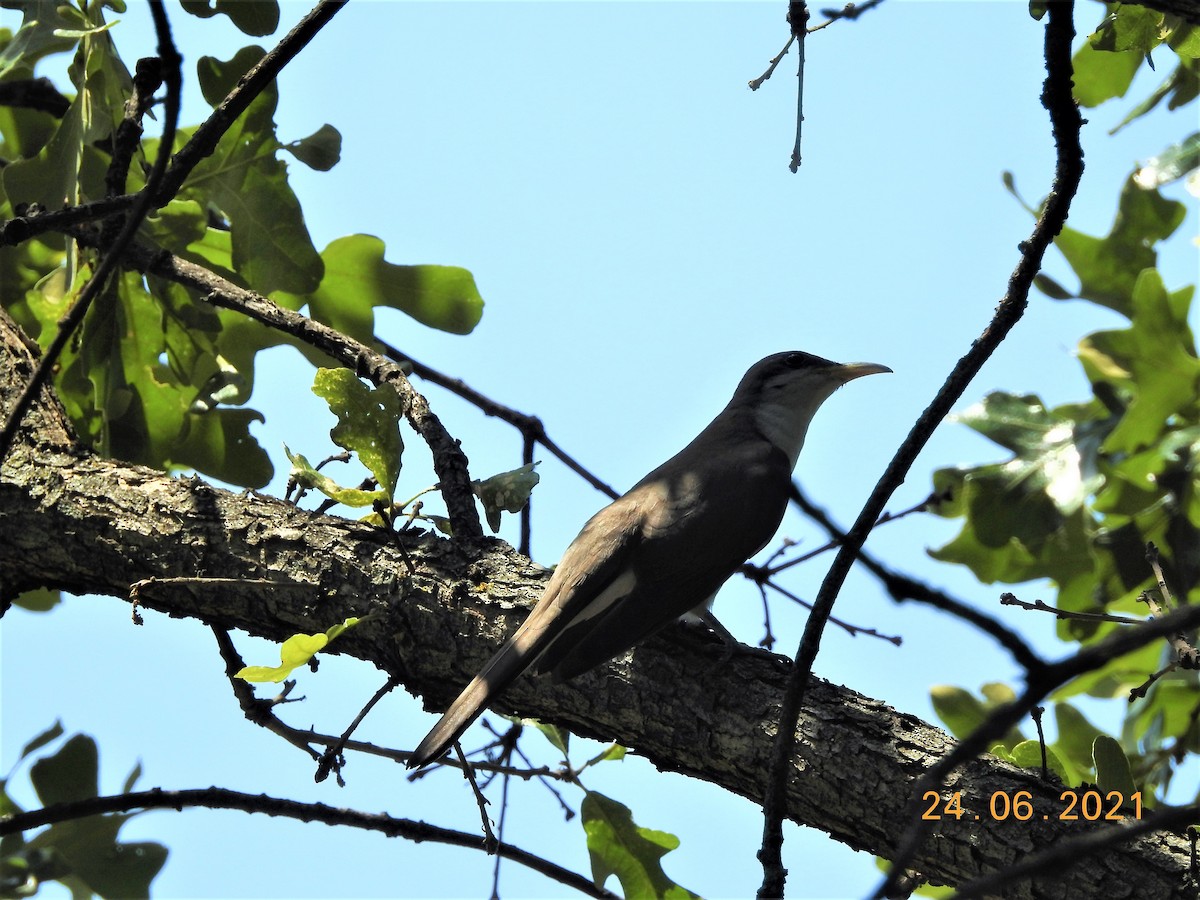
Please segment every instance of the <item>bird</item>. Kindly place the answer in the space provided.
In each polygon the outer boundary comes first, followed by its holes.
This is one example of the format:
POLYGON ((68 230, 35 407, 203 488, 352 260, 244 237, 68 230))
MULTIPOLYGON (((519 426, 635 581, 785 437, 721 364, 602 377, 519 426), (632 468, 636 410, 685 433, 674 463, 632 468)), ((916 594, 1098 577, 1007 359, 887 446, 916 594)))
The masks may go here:
POLYGON ((873 363, 840 364, 799 350, 772 354, 749 367, 724 409, 680 452, 642 478, 629 491, 592 516, 566 550, 531 613, 462 692, 407 759, 408 768, 419 769, 441 758, 490 702, 527 669, 563 682, 616 657, 678 618, 698 618, 732 641, 708 609, 722 583, 772 539, 786 510, 793 471, 815 412, 843 384, 866 375, 892 372, 889 367, 873 363))

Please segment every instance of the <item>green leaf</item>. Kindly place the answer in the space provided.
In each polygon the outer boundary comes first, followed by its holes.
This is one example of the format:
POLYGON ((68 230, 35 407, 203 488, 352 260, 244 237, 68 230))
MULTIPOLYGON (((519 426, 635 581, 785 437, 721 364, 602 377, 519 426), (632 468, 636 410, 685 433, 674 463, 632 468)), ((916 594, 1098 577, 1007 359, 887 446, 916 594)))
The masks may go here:
POLYGON ((180 466, 193 468, 227 482, 255 489, 265 487, 273 475, 273 466, 268 455, 248 429, 252 423, 264 421, 264 417, 257 410, 220 408, 193 418, 187 433, 187 442, 179 446, 173 461, 180 466))
POLYGON ((326 123, 316 132, 308 137, 285 145, 285 149, 311 168, 318 171, 329 171, 340 160, 341 144, 342 139, 339 130, 326 123))
POLYGON ((1192 59, 1200 58, 1200 27, 1180 20, 1178 24, 1171 30, 1171 34, 1167 41, 1169 45, 1180 57, 1192 59))
POLYGON ((1084 43, 1073 57, 1075 99, 1085 108, 1093 108, 1112 98, 1123 97, 1129 88, 1145 56, 1134 52, 1111 52, 1098 50, 1089 43, 1084 43))
POLYGON ((122 843, 117 840, 119 829, 133 816, 127 815, 97 816, 56 824, 35 836, 28 844, 28 851, 53 851, 55 856, 67 869, 69 874, 55 874, 77 894, 76 886, 104 897, 149 898, 149 884, 165 863, 168 853, 167 848, 155 843, 122 843))
POLYGON ((1117 425, 1105 440, 1102 449, 1107 453, 1130 452, 1149 446, 1163 435, 1174 415, 1186 413, 1189 420, 1195 421, 1197 388, 1200 383, 1200 363, 1195 354, 1195 341, 1187 322, 1191 293, 1190 289, 1173 295, 1167 293, 1157 269, 1146 269, 1137 278, 1131 298, 1132 325, 1126 329, 1096 332, 1080 342, 1079 356, 1092 384, 1106 383, 1124 394, 1128 404, 1117 425))
POLYGON ((1127 798, 1137 791, 1128 759, 1120 744, 1111 737, 1101 734, 1095 738, 1092 751, 1098 787, 1102 795, 1106 795, 1111 791, 1117 791, 1127 798))
POLYGON ((360 621, 358 617, 352 617, 320 634, 296 634, 284 641, 280 648, 281 664, 275 667, 253 666, 244 667, 234 676, 249 682, 268 682, 279 683, 288 678, 296 668, 307 664, 315 654, 324 649, 330 642, 360 621))
MULTIPOLYGON (((204 99, 212 107, 216 108, 237 85, 243 76, 265 56, 265 50, 256 44, 240 48, 231 59, 224 61, 208 56, 202 56, 197 63, 197 79, 204 99)), ((271 99, 270 107, 272 114, 278 94, 278 87, 272 82, 263 92, 271 99)))
POLYGON ((37 760, 30 769, 30 779, 41 802, 47 806, 60 803, 68 803, 98 797, 98 751, 95 741, 87 735, 78 734, 73 736, 53 755, 37 760))
POLYGON ((277 0, 180 0, 181 5, 186 12, 201 18, 209 18, 219 13, 226 15, 236 27, 245 34, 256 37, 272 34, 279 25, 279 9, 277 0))
MULTIPOLYGON (((323 274, 323 265, 311 241, 299 203, 287 182, 287 165, 277 157, 283 146, 275 136, 274 116, 278 95, 274 84, 265 89, 222 137, 214 153, 197 165, 183 187, 184 198, 215 204, 229 219, 233 267, 245 282, 263 295, 277 290, 304 294, 316 288, 323 274)), ((220 102, 230 88, 264 53, 260 47, 246 47, 227 63, 204 56, 197 67, 202 90, 210 103, 220 102)))
POLYGON ((1034 279, 1034 286, 1051 299, 1060 300, 1074 299, 1076 295, 1064 288, 1053 279, 1042 273, 1038 273, 1034 279))
POLYGON ((72 49, 78 42, 77 38, 67 35, 77 20, 66 16, 80 15, 77 11, 54 0, 25 0, 18 6, 22 11, 24 21, 0 53, 0 79, 18 70, 24 78, 32 78, 35 65, 42 57, 72 49))
POLYGON ((1104 482, 1097 472, 1099 446, 1110 425, 1107 415, 1099 407, 1065 407, 1048 411, 1035 395, 1019 396, 995 392, 956 418, 1015 454, 1006 462, 935 471, 935 491, 951 491, 952 501, 936 511, 944 516, 966 515, 963 530, 953 541, 931 552, 934 558, 968 565, 980 580, 1015 583, 1037 577, 1054 577, 1063 583, 1076 573, 1093 570, 1086 499, 1104 482), (1090 418, 1104 414, 1102 421, 1090 418))
MULTIPOLYGON (((1033 740, 1025 740, 1013 747, 1010 756, 1010 760, 1013 764, 1023 768, 1033 768, 1040 769, 1042 765, 1042 750, 1040 742, 1033 740)), ((1069 783, 1069 774, 1062 761, 1051 748, 1046 747, 1046 764, 1048 769, 1056 774, 1063 783, 1069 783)))
POLYGON ((30 612, 47 612, 62 602, 61 592, 57 590, 41 588, 24 592, 15 598, 14 605, 30 612))
MULTIPOLYGON (((984 685, 985 696, 989 693, 998 699, 983 702, 967 691, 959 687, 947 685, 934 685, 929 692, 935 712, 953 736, 961 740, 975 731, 996 707, 1011 699, 1011 690, 1002 685, 984 685)), ((1002 739, 1005 747, 1014 747, 1025 739, 1015 727, 1002 739)))
POLYGON ((1057 703, 1054 708, 1058 738, 1055 747, 1057 752, 1082 773, 1091 773, 1093 765, 1093 746, 1096 738, 1104 734, 1089 722, 1084 715, 1069 703, 1057 703))
POLYGON ((569 753, 570 732, 553 725, 548 724, 532 719, 521 719, 522 724, 532 727, 540 733, 566 758, 569 753))
POLYGON ((390 387, 378 388, 366 385, 347 369, 317 369, 312 392, 324 399, 339 421, 329 434, 337 445, 356 454, 372 474, 390 503, 394 494, 400 468, 403 445, 399 429, 401 411, 399 395, 390 387))
POLYGON ((610 761, 623 761, 626 757, 629 751, 625 747, 619 744, 613 743, 585 763, 584 768, 610 761))
POLYGON ((645 898, 694 898, 698 896, 672 881, 661 869, 661 857, 679 846, 679 839, 673 835, 636 826, 629 808, 601 794, 589 791, 584 798, 581 809, 581 820, 586 834, 594 881, 598 887, 603 887, 609 876, 616 874, 626 897, 645 898))
POLYGON ((65 732, 60 719, 56 721, 52 726, 38 735, 25 745, 22 749, 18 759, 23 759, 62 736, 65 732))
POLYGON ((385 245, 378 237, 359 234, 333 240, 322 253, 325 275, 317 289, 305 297, 275 298, 294 308, 307 301, 312 317, 364 343, 374 341, 374 307, 381 306, 398 309, 425 325, 454 334, 469 334, 480 321, 484 304, 470 272, 459 267, 431 265, 395 265, 384 260, 385 245))
POLYGON ((343 487, 332 479, 317 471, 302 454, 295 454, 285 445, 285 453, 292 465, 290 477, 303 488, 317 490, 340 503, 353 508, 358 508, 372 506, 377 503, 389 503, 390 498, 386 491, 382 489, 371 491, 343 487))
POLYGON ((1180 179, 1192 172, 1200 169, 1200 132, 1194 132, 1182 141, 1169 147, 1159 155, 1149 159, 1134 173, 1133 180, 1142 189, 1153 189, 1180 179))
POLYGON ((131 770, 126 778, 122 788, 122 793, 128 793, 132 791, 143 773, 143 769, 140 760, 131 770))
POLYGON ((1098 50, 1121 52, 1132 51, 1146 55, 1166 39, 1163 27, 1164 13, 1131 4, 1118 3, 1113 10, 1102 22, 1099 28, 1089 36, 1088 43, 1098 50))
POLYGON ((1142 271, 1156 267, 1157 257, 1154 244, 1172 235, 1184 220, 1187 208, 1181 203, 1164 198, 1156 191, 1139 188, 1131 176, 1123 187, 1112 229, 1104 238, 1093 237, 1068 227, 1056 238, 1055 243, 1082 282, 1077 295, 1131 317, 1133 310, 1133 290, 1142 271))
POLYGON ((1169 98, 1167 106, 1171 110, 1179 108, 1193 101, 1200 92, 1200 69, 1193 58, 1181 62, 1147 98, 1135 106, 1109 133, 1114 134, 1138 118, 1150 112, 1164 99, 1169 98))
POLYGON ((510 471, 494 475, 486 479, 472 481, 473 491, 483 503, 487 520, 494 533, 499 530, 502 510, 512 513, 519 512, 528 503, 531 492, 540 481, 540 477, 534 470, 536 462, 510 471))

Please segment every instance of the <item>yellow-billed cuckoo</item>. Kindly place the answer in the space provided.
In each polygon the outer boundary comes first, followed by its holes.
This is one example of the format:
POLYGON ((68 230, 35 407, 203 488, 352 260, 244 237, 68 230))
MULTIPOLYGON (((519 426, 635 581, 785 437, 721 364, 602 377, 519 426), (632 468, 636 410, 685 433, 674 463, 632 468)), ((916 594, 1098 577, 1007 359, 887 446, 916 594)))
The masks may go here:
POLYGON ((819 406, 841 385, 861 376, 892 371, 874 363, 840 364, 799 351, 773 354, 753 365, 742 379, 729 403, 691 443, 590 519, 567 549, 531 614, 458 697, 409 758, 408 767, 421 767, 442 756, 498 694, 528 668, 564 681, 588 670, 634 646, 673 620, 691 613, 716 626, 707 608, 722 583, 772 538, 785 512, 792 473, 810 423, 819 406))

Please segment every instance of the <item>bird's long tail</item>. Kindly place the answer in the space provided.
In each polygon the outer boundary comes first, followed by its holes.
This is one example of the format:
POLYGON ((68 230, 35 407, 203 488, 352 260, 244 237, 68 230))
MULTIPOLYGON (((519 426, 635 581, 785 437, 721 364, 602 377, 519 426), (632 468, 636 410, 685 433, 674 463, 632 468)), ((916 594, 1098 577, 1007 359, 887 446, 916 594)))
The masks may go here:
POLYGON ((528 619, 491 659, 467 686, 413 752, 407 763, 408 768, 420 768, 441 757, 482 712, 484 708, 533 663, 543 647, 539 646, 546 636, 534 628, 528 628, 528 619))

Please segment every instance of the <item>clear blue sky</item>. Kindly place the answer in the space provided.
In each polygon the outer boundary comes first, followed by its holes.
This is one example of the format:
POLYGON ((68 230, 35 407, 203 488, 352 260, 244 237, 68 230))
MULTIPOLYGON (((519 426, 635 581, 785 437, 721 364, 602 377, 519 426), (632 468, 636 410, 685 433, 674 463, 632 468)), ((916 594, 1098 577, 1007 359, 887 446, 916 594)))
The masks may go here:
MULTIPOLYGON (((352 3, 282 75, 278 134, 289 141, 331 122, 344 134, 342 163, 328 174, 290 166, 317 248, 348 232, 380 235, 390 261, 459 264, 472 270, 487 304, 481 326, 468 338, 437 334, 396 314, 381 314, 381 334, 416 357, 547 423, 551 435, 602 478, 623 489, 683 445, 722 406, 745 367, 768 352, 798 348, 840 360, 881 361, 896 374, 850 384, 818 416, 797 471, 812 497, 849 523, 912 421, 991 315, 1032 221, 1000 184, 1005 169, 1032 203, 1047 191, 1053 158, 1047 119, 1040 105, 1042 29, 1022 2, 888 2, 859 21, 838 23, 808 40, 803 169, 788 173, 796 97, 793 56, 757 94, 746 88, 786 40, 785 3, 352 3)), ((44 617, 13 610, 3 627, 3 770, 21 745, 56 718, 101 742, 102 790, 114 793, 137 760, 145 767, 141 787, 223 786, 390 813, 472 831, 479 826, 474 800, 449 771, 410 785, 398 767, 352 758, 346 788, 314 784, 308 759, 241 718, 206 628, 149 614, 144 628, 132 628, 125 603, 83 597, 44 617)), ((187 812, 142 815, 122 836, 164 841, 172 855, 156 886, 159 897, 486 897, 492 861, 483 854, 235 813, 187 812)), ((1013 679, 1015 668, 975 633, 911 606, 896 608, 867 577, 851 577, 835 615, 904 639, 903 646, 829 630, 816 673, 929 720, 928 686, 1013 679)), ((681 837, 664 868, 686 887, 711 897, 751 896, 759 882, 760 812, 751 803, 631 759, 589 773, 586 784, 632 806, 639 824, 681 837)), ((1119 323, 1102 309, 1034 297, 1025 320, 967 393, 963 407, 992 389, 1039 392, 1052 404, 1087 396, 1072 349, 1083 333, 1119 323)), ((1092 234, 1108 231, 1120 185, 1131 167, 1195 127, 1161 112, 1110 138, 1128 103, 1088 113, 1087 174, 1071 222, 1092 234)), ((259 437, 286 477, 281 443, 319 459, 328 447, 329 415, 309 391, 311 372, 288 350, 261 367, 253 404, 268 415, 259 437)), ((954 524, 916 516, 873 534, 869 548, 890 562, 998 614, 1053 654, 1052 623, 997 608, 998 591, 925 557, 955 532, 954 524)), ((791 826, 785 847, 792 897, 860 897, 878 880, 872 858, 791 826)), ((533 556, 551 565, 603 498, 542 452, 533 556)), ((557 799, 535 784, 515 789, 506 838, 583 873, 589 867, 578 821, 564 822, 557 799)), ((337 732, 382 682, 367 666, 330 657, 297 688, 308 701, 287 711, 293 723, 337 732)), ((429 400, 466 449, 477 477, 519 465, 519 437, 433 388, 429 400)), ((191 76, 202 53, 226 58, 249 41, 220 19, 200 21, 169 7, 189 79, 185 123, 207 114, 191 76)), ((963 427, 947 424, 935 437, 891 506, 898 510, 925 497, 933 468, 998 456, 963 427)), ((411 697, 394 696, 374 711, 361 737, 411 748, 433 721, 411 697)), ((762 615, 755 590, 731 583, 715 612, 747 644, 761 639, 762 615)), ((136 1, 114 33, 128 63, 154 51, 145 12, 136 1)), ((506 863, 501 896, 559 897, 561 886, 506 863)), ((1162 265, 1172 289, 1196 278, 1195 249, 1178 240, 1162 265)), ((794 651, 804 616, 776 601, 771 611, 780 651, 794 651)), ((829 557, 790 572, 786 585, 804 597, 814 594, 829 557)), ((434 480, 413 439, 400 494, 434 480)), ((276 658, 273 645, 240 637, 239 646, 253 663, 276 658)), ((815 534, 790 512, 780 532, 810 545, 815 534)), ((1084 33, 1100 19, 1100 4, 1082 4, 1076 18, 1084 33)), ((308 7, 285 2, 281 35, 308 7)), ((1050 271, 1072 283, 1057 258, 1050 271)), ((1185 231, 1196 233, 1195 203, 1185 231)))

